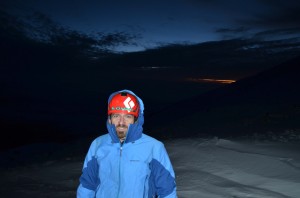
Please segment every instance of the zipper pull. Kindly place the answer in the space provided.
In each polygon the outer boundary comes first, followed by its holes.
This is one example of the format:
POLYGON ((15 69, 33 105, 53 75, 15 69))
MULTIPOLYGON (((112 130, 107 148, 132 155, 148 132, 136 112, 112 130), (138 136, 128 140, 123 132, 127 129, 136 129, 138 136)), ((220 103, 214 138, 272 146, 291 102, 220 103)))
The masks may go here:
POLYGON ((122 152, 124 141, 120 142, 120 158, 122 156, 122 152))

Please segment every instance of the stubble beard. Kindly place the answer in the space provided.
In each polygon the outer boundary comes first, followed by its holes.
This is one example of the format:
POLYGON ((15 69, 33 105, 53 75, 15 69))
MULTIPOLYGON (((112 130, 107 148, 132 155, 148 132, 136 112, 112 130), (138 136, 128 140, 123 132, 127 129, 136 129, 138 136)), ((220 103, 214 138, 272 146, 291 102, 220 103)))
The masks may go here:
POLYGON ((116 126, 116 131, 119 139, 124 141, 125 137, 126 139, 127 130, 128 132, 128 127, 125 125, 120 125, 120 124, 116 126), (119 128, 123 128, 124 129, 119 129, 119 128))

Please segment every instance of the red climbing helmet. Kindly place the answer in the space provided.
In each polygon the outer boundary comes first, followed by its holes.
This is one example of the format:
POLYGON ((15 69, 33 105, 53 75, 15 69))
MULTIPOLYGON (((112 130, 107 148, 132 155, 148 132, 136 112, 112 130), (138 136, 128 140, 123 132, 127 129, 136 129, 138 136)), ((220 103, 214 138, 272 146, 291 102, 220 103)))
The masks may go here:
POLYGON ((129 93, 125 92, 120 92, 113 96, 108 105, 108 115, 112 114, 113 113, 124 113, 133 115, 136 117, 138 117, 139 111, 139 104, 137 98, 133 95, 129 93))

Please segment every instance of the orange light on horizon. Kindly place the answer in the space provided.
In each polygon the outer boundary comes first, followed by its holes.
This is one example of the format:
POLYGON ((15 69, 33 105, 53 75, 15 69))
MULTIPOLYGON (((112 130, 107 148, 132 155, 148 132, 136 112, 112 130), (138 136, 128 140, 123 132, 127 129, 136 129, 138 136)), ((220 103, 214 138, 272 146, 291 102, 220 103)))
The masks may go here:
POLYGON ((230 84, 236 82, 236 80, 224 79, 218 79, 202 78, 189 78, 186 80, 194 82, 200 82, 215 83, 226 84, 230 84))

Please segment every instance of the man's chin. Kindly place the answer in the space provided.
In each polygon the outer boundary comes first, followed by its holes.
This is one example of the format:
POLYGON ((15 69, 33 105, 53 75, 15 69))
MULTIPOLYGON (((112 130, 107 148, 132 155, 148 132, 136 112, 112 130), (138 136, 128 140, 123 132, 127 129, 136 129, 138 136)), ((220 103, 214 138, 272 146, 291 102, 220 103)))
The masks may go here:
POLYGON ((126 136, 126 131, 118 131, 117 134, 119 138, 122 138, 126 136))

